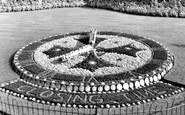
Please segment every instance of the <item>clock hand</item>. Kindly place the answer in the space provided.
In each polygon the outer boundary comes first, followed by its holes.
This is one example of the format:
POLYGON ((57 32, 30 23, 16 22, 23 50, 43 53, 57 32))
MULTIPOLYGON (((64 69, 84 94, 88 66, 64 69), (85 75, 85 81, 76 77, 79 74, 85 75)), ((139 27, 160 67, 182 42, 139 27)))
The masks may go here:
POLYGON ((61 61, 66 61, 71 58, 78 55, 89 52, 89 51, 93 50, 93 47, 90 45, 86 45, 76 50, 69 52, 69 53, 58 56, 55 57, 50 59, 50 60, 54 60, 52 61, 59 59, 59 58, 63 60, 61 61))
POLYGON ((71 58, 78 55, 92 51, 93 51, 94 54, 95 52, 95 50, 94 45, 96 40, 96 36, 97 30, 95 29, 91 29, 89 36, 89 44, 82 47, 76 50, 70 52, 66 54, 61 55, 50 59, 51 60, 56 60, 60 58, 61 59, 63 60, 61 61, 66 61, 71 58))
POLYGON ((91 29, 89 36, 89 43, 94 49, 94 45, 96 41, 96 37, 97 31, 96 29, 91 29))

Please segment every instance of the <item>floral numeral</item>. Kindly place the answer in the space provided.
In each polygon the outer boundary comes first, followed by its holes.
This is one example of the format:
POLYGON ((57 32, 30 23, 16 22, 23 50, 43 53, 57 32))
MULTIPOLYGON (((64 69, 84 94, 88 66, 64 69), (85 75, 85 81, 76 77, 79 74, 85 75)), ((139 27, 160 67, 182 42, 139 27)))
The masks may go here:
POLYGON ((35 62, 31 59, 27 60, 24 60, 20 61, 21 66, 24 67, 30 66, 35 64, 35 62))
POLYGON ((52 78, 56 73, 54 71, 46 70, 38 74, 40 76, 38 77, 45 78, 52 78))

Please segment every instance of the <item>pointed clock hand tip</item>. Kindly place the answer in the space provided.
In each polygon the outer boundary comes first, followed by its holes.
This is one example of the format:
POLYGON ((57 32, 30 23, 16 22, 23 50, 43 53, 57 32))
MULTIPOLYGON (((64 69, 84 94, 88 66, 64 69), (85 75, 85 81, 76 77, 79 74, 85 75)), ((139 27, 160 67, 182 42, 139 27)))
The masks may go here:
POLYGON ((92 45, 93 49, 94 47, 94 45, 96 41, 96 37, 97 31, 96 29, 91 29, 89 36, 89 44, 92 45))

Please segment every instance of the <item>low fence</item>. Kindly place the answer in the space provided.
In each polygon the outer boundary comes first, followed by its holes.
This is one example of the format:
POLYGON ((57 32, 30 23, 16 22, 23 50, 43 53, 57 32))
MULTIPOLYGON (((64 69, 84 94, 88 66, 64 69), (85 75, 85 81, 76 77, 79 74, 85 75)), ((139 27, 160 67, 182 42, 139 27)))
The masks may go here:
MULTIPOLYGON (((112 108, 86 108, 88 109, 82 108, 74 108, 58 106, 54 106, 45 104, 38 103, 26 100, 3 92, 0 92, 0 115, 185 115, 185 92, 183 92, 179 94, 172 95, 172 96, 157 100, 152 100, 154 101, 146 102, 145 104, 126 106, 128 107, 112 108)), ((5 82, 9 82, 11 81, 7 81, 5 82)))
MULTIPOLYGON (((21 99, 17 97, 4 93, 0 94, 0 110, 8 114, 15 115, 185 115, 185 95, 180 94, 175 96, 166 98, 167 99, 162 99, 158 101, 154 101, 139 105, 134 105, 129 107, 113 108, 92 108, 88 109, 80 108, 74 108, 55 106, 47 105, 33 102, 21 99)), ((1 113, 5 115, 7 114, 1 113)))

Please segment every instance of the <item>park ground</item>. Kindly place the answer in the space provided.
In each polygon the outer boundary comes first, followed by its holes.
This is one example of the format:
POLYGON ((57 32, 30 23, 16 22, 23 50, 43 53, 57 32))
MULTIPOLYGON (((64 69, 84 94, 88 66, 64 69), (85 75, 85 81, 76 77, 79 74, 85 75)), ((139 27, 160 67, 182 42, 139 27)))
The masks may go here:
POLYGON ((144 16, 132 15, 116 12, 106 10, 83 8, 64 8, 60 9, 55 9, 38 11, 26 12, 19 12, 1 13, 0 16, 0 81, 2 82, 18 78, 20 77, 10 68, 9 61, 10 56, 16 51, 25 45, 31 42, 45 37, 73 32, 89 31, 92 28, 96 28, 100 31, 111 31, 135 34, 148 37, 157 41, 165 45, 175 56, 175 65, 173 69, 164 78, 179 83, 185 84, 185 23, 185 19, 181 18, 174 18, 154 17, 144 16))

